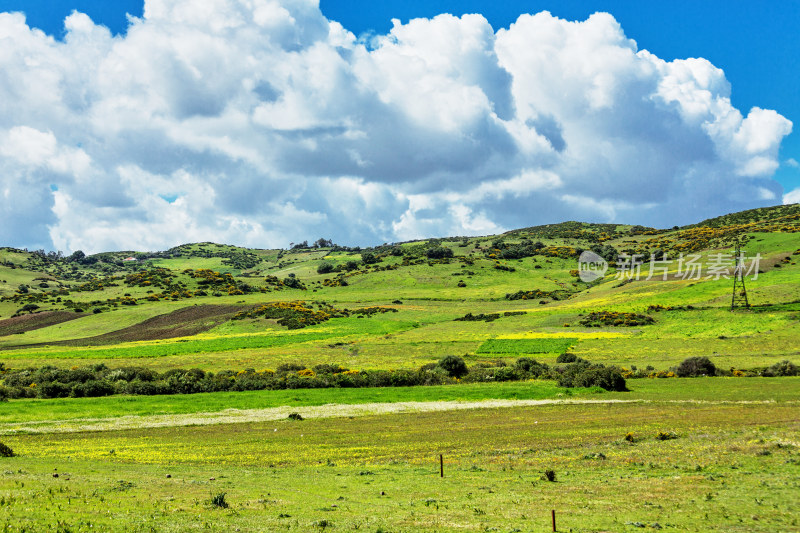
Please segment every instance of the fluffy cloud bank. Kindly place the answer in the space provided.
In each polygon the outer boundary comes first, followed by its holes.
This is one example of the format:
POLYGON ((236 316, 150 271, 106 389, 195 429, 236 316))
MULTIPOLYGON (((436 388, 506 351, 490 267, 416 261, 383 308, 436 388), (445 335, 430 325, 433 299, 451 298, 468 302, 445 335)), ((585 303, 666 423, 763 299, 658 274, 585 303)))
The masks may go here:
POLYGON ((777 167, 779 144, 793 124, 774 111, 754 108, 744 115, 730 104, 730 86, 722 71, 702 58, 665 62, 629 40, 611 14, 597 14, 582 22, 568 22, 544 13, 522 16, 508 28, 495 32, 481 15, 412 20, 365 42, 321 14, 316 0, 146 0, 142 19, 132 19, 127 35, 115 37, 79 12, 67 17, 63 42, 28 27, 21 13, 0 13, 0 244, 65 250, 160 249, 183 242, 209 240, 265 247, 324 236, 346 244, 370 244, 434 235, 482 234, 535 224, 577 219, 670 225, 694 221, 724 212, 780 202, 784 191, 771 177, 777 167))

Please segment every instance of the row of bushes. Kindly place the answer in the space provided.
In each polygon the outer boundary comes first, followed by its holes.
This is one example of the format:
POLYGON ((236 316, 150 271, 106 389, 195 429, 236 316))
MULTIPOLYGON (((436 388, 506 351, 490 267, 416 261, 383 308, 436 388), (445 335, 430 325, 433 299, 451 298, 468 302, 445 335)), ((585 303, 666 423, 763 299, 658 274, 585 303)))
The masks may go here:
POLYGON ((609 311, 601 311, 597 312, 592 312, 580 319, 579 323, 585 327, 621 326, 626 327, 649 325, 655 322, 653 318, 649 316, 641 314, 627 312, 609 311))
POLYGON ((520 290, 514 293, 506 293, 505 298, 509 300, 521 300, 544 299, 560 300, 565 299, 570 295, 569 291, 562 290, 544 291, 537 289, 531 290, 520 290))
MULTIPOLYGON (((198 369, 174 369, 160 373, 143 367, 126 367, 111 369, 103 364, 62 370, 52 366, 14 370, 7 369, 0 363, 0 399, 21 398, 97 397, 118 394, 152 395, 231 391, 323 388, 349 388, 437 385, 461 382, 470 383, 516 381, 534 379, 555 380, 561 387, 600 387, 606 390, 627 391, 625 377, 646 377, 615 367, 592 363, 568 353, 560 355, 553 367, 524 356, 509 365, 503 362, 484 362, 468 367, 462 357, 449 356, 415 370, 351 370, 338 365, 323 364, 310 367, 300 364, 282 364, 275 370, 255 370, 208 372, 198 369)), ((732 375, 718 369, 707 357, 692 357, 682 362, 673 372, 665 373, 683 377, 732 375)), ((733 375, 800 376, 800 369, 788 360, 757 371, 733 375)))
POLYGON ((559 385, 567 387, 602 387, 609 390, 627 390, 619 369, 580 361, 562 366, 552 367, 529 358, 519 358, 512 366, 501 362, 481 363, 469 368, 460 356, 447 356, 436 363, 432 363, 415 370, 352 370, 336 365, 317 365, 311 368, 298 364, 283 364, 275 370, 255 370, 208 372, 198 369, 174 369, 161 373, 142 367, 127 367, 112 369, 103 364, 69 369, 61 369, 51 366, 18 370, 6 370, 0 388, 0 399, 25 398, 94 397, 118 394, 152 395, 231 391, 318 388, 344 388, 437 385, 461 382, 497 382, 542 379, 558 380, 559 385))
POLYGON ((483 321, 490 322, 498 319, 502 317, 518 316, 528 314, 523 311, 508 311, 501 313, 489 313, 487 314, 481 313, 474 315, 470 312, 463 316, 464 317, 455 318, 454 321, 483 321))
POLYGON ((333 318, 337 318, 354 316, 361 317, 369 317, 377 313, 398 312, 396 308, 375 306, 355 309, 338 309, 324 301, 308 303, 301 301, 293 301, 289 302, 275 302, 267 304, 245 311, 239 311, 232 319, 258 318, 277 319, 277 323, 290 329, 299 329, 324 322, 333 318))
POLYGON ((768 367, 762 367, 744 370, 731 369, 728 371, 718 368, 708 357, 690 357, 681 362, 676 368, 672 370, 677 377, 723 376, 750 377, 750 376, 773 377, 796 376, 800 375, 800 367, 787 360, 776 363, 768 367))
POLYGON ((665 370, 656 371, 654 367, 649 365, 643 369, 632 366, 628 369, 622 368, 622 374, 624 378, 655 378, 696 377, 773 377, 796 376, 800 375, 800 367, 787 360, 781 361, 769 366, 740 369, 733 368, 727 369, 719 368, 707 357, 690 357, 681 362, 678 366, 665 370))

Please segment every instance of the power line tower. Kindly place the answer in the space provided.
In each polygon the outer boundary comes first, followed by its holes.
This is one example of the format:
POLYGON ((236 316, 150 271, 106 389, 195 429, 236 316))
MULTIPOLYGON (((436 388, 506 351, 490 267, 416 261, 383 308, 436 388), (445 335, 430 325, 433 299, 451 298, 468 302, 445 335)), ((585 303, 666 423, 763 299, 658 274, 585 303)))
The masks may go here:
POLYGON ((735 263, 733 281, 733 288, 731 304, 731 310, 741 307, 748 308, 750 307, 746 291, 745 282, 745 273, 744 256, 740 246, 740 240, 737 238, 735 242, 735 263))

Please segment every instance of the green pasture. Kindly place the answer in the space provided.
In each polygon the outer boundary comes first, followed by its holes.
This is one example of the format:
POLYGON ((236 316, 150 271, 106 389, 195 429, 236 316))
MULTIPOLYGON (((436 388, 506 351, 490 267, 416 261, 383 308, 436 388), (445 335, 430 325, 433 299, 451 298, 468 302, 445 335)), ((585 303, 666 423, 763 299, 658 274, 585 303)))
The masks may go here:
POLYGON ((200 413, 217 413, 232 410, 264 409, 284 406, 298 408, 313 406, 408 402, 471 402, 500 399, 505 400, 582 399, 602 401, 616 400, 648 402, 671 401, 704 401, 795 402, 799 400, 800 378, 686 378, 644 379, 629 380, 629 392, 608 392, 601 389, 561 388, 551 381, 540 381, 493 383, 474 383, 442 386, 317 389, 201 393, 189 395, 137 396, 122 395, 93 398, 26 399, 7 401, 0 413, 0 434, 8 434, 11 428, 23 428, 28 423, 105 419, 133 416, 140 417, 200 413))
MULTIPOLYGON (((237 530, 242 531, 544 531, 550 528, 551 510, 556 510, 558 531, 629 531, 667 529, 682 531, 797 531, 795 496, 800 484, 800 424, 796 416, 800 396, 797 378, 631 380, 633 392, 595 395, 576 399, 630 399, 634 402, 561 404, 365 416, 69 433, 58 432, 1 437, 19 456, 0 459, 0 522, 6 530, 137 531, 237 530), (214 507, 210 500, 224 492, 227 508, 214 507), (546 469, 555 472, 553 483, 543 479, 546 469), (443 455, 444 477, 439 476, 439 454, 443 455), (658 440, 659 432, 675 438, 658 440)), ((66 418, 83 416, 53 404, 54 412, 66 418)))
POLYGON ((103 419, 119 417, 221 412, 232 409, 261 409, 286 406, 297 407, 340 404, 353 405, 373 403, 467 401, 502 399, 536 400, 540 399, 591 396, 603 393, 602 389, 564 389, 549 381, 532 381, 485 384, 464 384, 444 386, 313 389, 203 393, 188 395, 142 396, 116 396, 93 398, 67 398, 44 400, 30 399, 12 400, 4 404, 0 416, 0 434, 7 433, 9 424, 19 428, 28 422, 65 421, 76 419, 103 419))
POLYGON ((476 353, 483 354, 531 354, 552 353, 559 354, 565 352, 578 343, 578 338, 548 338, 526 339, 504 339, 503 338, 486 340, 476 351, 476 353))

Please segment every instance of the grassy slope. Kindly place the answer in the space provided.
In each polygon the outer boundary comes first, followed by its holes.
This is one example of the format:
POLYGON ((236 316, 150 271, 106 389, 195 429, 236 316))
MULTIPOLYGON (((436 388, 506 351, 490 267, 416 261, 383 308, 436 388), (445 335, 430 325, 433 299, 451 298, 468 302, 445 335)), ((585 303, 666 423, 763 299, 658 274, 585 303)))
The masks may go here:
MULTIPOLYGON (((573 351, 580 356, 611 363, 667 369, 690 355, 714 356, 720 366, 743 368, 762 366, 800 355, 798 309, 789 307, 759 312, 728 312, 731 280, 642 280, 622 285, 610 275, 601 283, 588 289, 569 274, 575 260, 539 257, 499 262, 516 269, 513 273, 495 269, 495 262, 484 255, 494 238, 469 238, 467 246, 445 241, 457 257, 448 264, 415 264, 403 266, 401 257, 387 256, 377 266, 399 265, 395 270, 362 269, 347 277, 348 287, 323 287, 321 281, 334 275, 317 275, 316 268, 323 260, 337 264, 360 259, 360 253, 321 250, 282 252, 219 246, 211 250, 255 254, 259 263, 248 269, 226 267, 221 257, 154 258, 151 264, 167 268, 192 291, 199 288, 197 281, 182 273, 185 268, 213 268, 243 276, 236 278, 256 287, 265 286, 269 293, 211 296, 152 303, 143 299, 152 288, 127 286, 123 281, 101 291, 71 292, 69 297, 90 310, 102 300, 130 295, 140 301, 136 306, 122 307, 18 335, 0 336, 0 360, 11 366, 53 364, 64 366, 105 361, 112 366, 135 363, 160 369, 197 366, 213 370, 244 367, 273 368, 282 362, 339 363, 352 368, 384 368, 417 367, 449 354, 463 355, 468 361, 515 359, 519 353, 491 354, 477 353, 486 339, 534 336, 581 336, 573 351), (270 320, 228 321, 201 335, 164 341, 120 343, 99 348, 25 346, 92 337, 136 325, 149 318, 191 305, 220 304, 252 305, 270 300, 328 301, 340 307, 395 306, 399 312, 362 319, 339 318, 304 330, 288 332, 270 320), (582 328, 578 320, 589 311, 606 310, 644 313, 650 305, 685 306, 689 303, 698 309, 653 313, 656 324, 637 328, 582 328), (506 300, 505 294, 530 289, 580 291, 564 301, 506 300), (282 278, 292 273, 301 279, 309 289, 272 291, 263 281, 265 274, 282 278), (522 310, 528 314, 489 322, 453 322, 467 313, 499 313, 522 310), (458 257, 467 257, 472 264, 463 264, 458 257)), ((762 254, 762 273, 747 285, 750 298, 756 304, 800 301, 800 269, 796 264, 797 234, 774 231, 750 234, 747 255, 762 254), (774 263, 786 256, 791 259, 775 269, 774 263)), ((551 245, 589 246, 579 238, 553 236, 551 228, 530 238, 551 245)), ((621 233, 606 241, 621 250, 655 237, 621 233)), ((45 274, 0 266, 0 279, 31 280, 45 274)), ((4 250, 0 258, 25 267, 26 254, 4 250)), ((731 249, 714 242, 702 255, 706 258, 731 249)), ((10 315, 21 303, 0 302, 0 317, 10 315)), ((52 300, 38 304, 43 309, 61 309, 60 304, 52 300)), ((513 243, 532 229, 504 237, 513 243)), ((536 354, 544 362, 552 362, 557 354, 536 354)), ((183 250, 208 250, 210 245, 189 245, 183 250)), ((683 231, 659 235, 657 239, 671 239, 683 231)), ((108 275, 84 266, 87 274, 108 275)), ((76 285, 82 281, 61 280, 61 285, 76 285)), ((412 249, 421 243, 407 243, 403 248, 412 249)))

